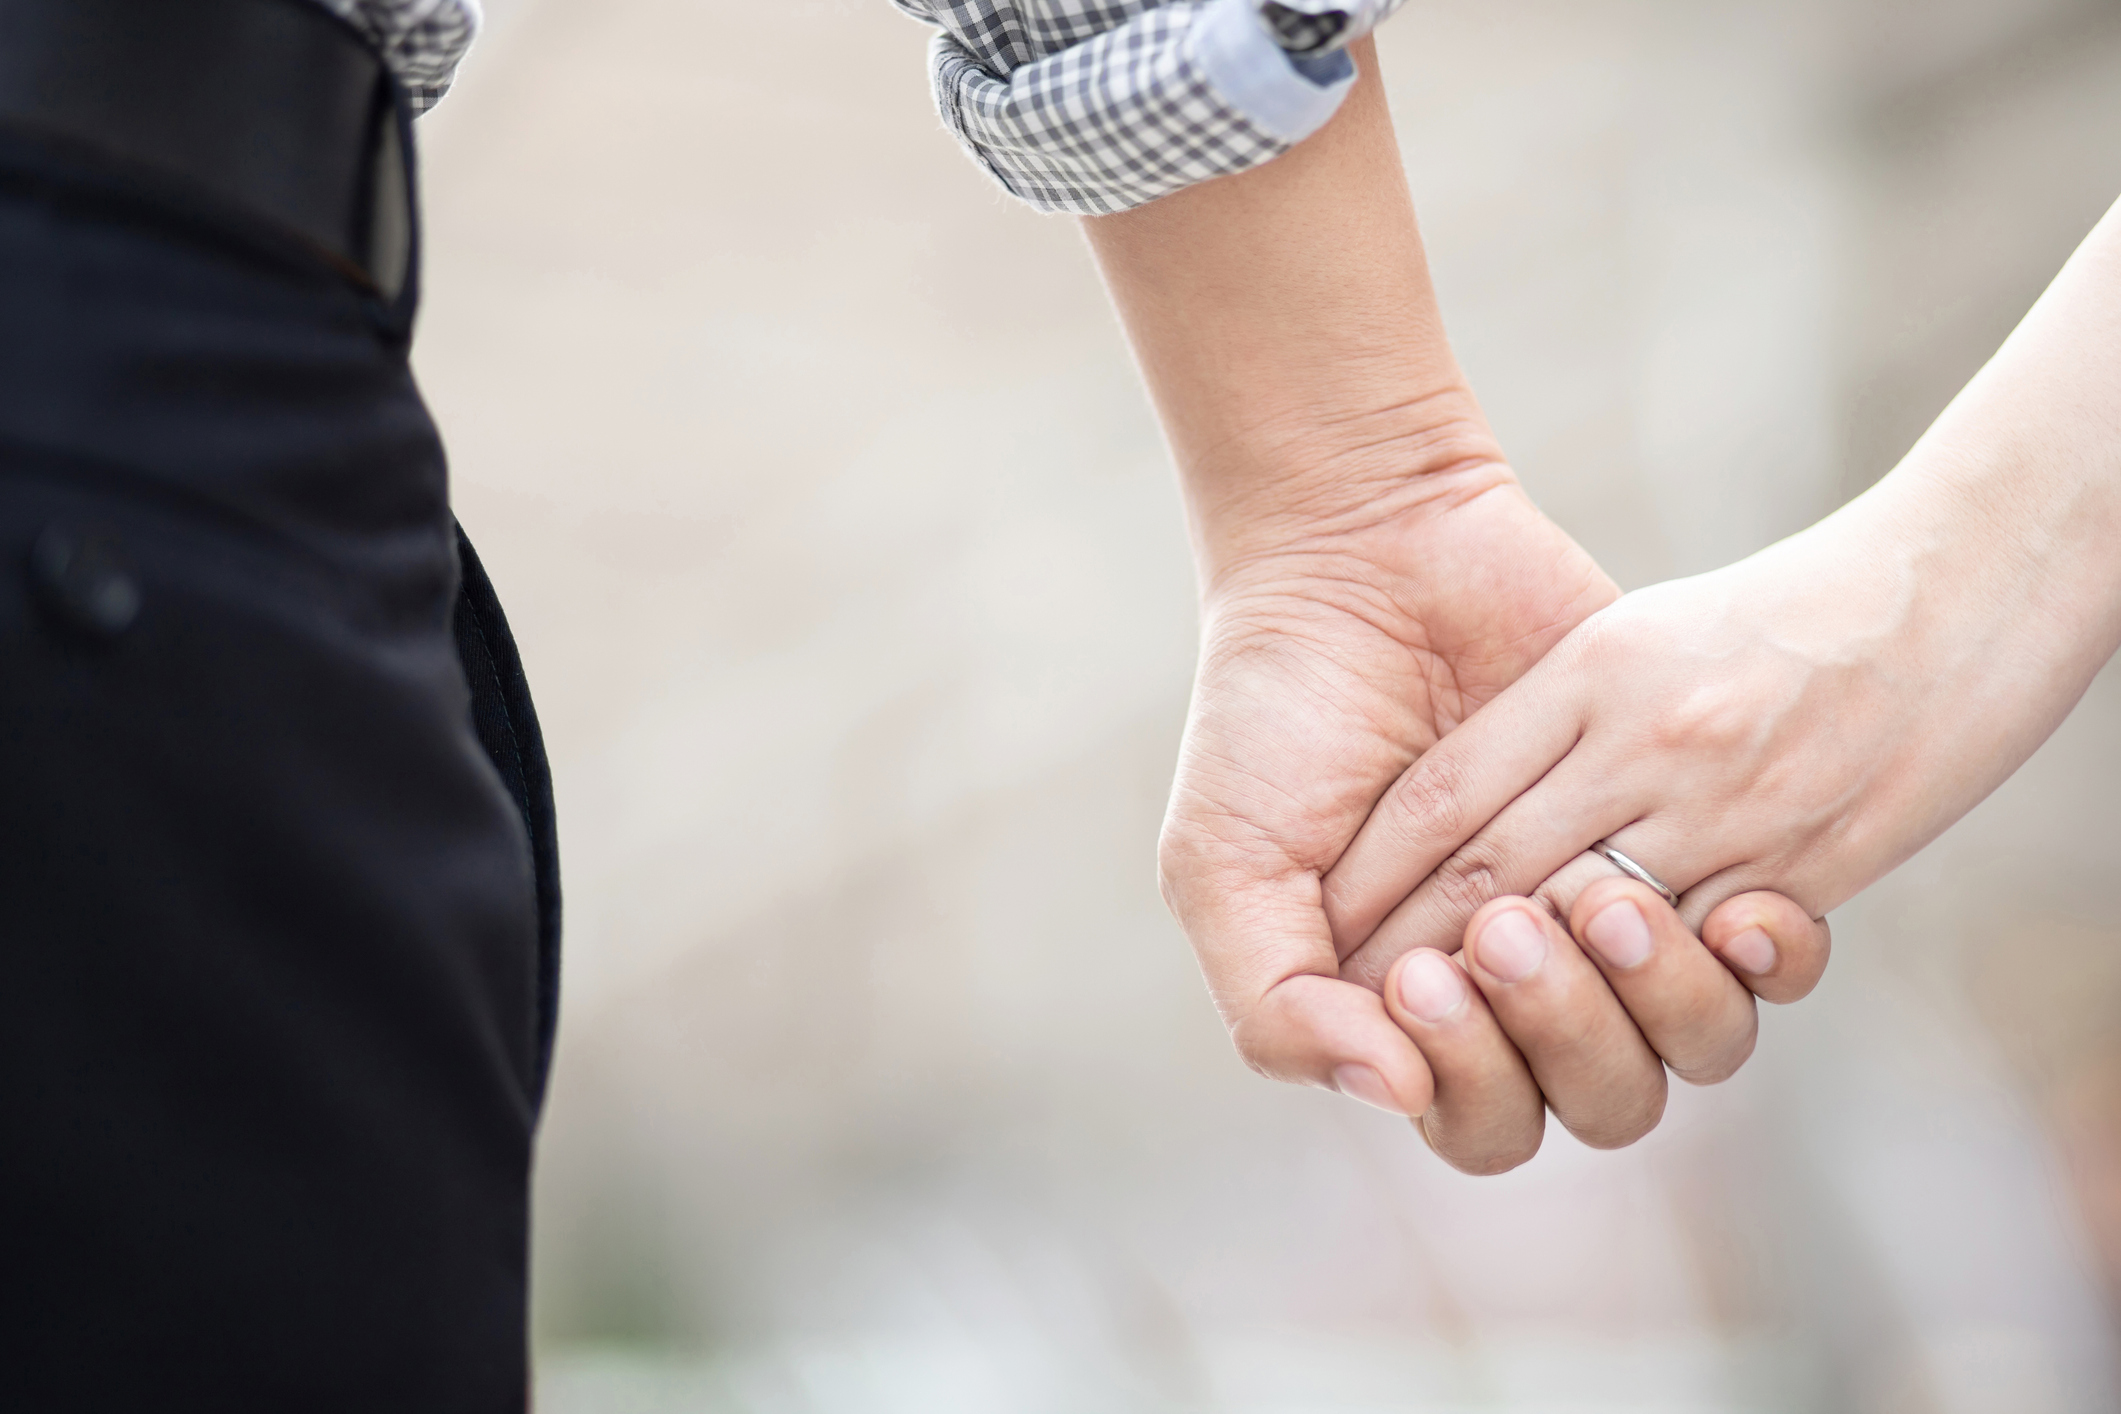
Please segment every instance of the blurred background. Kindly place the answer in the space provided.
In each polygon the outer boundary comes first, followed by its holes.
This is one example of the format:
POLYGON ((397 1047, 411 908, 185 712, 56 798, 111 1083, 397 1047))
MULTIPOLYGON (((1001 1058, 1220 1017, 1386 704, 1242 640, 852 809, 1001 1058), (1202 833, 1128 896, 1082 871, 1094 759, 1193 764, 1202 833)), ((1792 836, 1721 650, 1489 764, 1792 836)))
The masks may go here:
MULTIPOLYGON (((1334 1097, 1261 1083, 1236 1062, 1153 884, 1153 842, 1183 716, 1194 643, 1190 569, 1166 458, 1074 225, 1009 205, 945 138, 928 104, 921 29, 879 0, 491 0, 491 28, 450 100, 425 121, 430 290, 418 364, 451 444, 461 513, 508 601, 541 702, 558 778, 569 908, 566 1011, 538 1178, 537 1337, 546 1414, 1110 1414, 1504 1410, 2068 1414, 2115 1409, 2121 1197, 2121 680, 2110 670, 2046 750, 1959 828, 1835 919, 1837 959, 1813 1001, 1766 1017, 1757 1060, 1726 1087, 1677 1092, 1664 1127, 1628 1152, 1592 1154, 1557 1130, 1522 1171, 1478 1181, 1445 1170, 1402 1123, 1334 1097)), ((2046 0, 1415 0, 1380 37, 1398 125, 1446 313, 1468 369, 1531 492, 1628 586, 1717 566, 1801 527, 1884 473, 2004 335, 2121 187, 2121 4, 2046 0)))

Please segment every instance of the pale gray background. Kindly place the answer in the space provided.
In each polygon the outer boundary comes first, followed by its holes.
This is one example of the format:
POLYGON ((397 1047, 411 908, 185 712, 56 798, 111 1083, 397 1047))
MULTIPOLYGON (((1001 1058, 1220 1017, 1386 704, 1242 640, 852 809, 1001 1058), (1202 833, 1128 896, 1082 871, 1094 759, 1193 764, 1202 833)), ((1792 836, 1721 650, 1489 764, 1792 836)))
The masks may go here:
MULTIPOLYGON (((1443 1170, 1402 1124, 1329 1096, 1267 1086, 1235 1062, 1153 885, 1153 845, 1194 651, 1190 574, 1166 459, 1074 226, 1007 204, 947 142, 927 104, 919 28, 878 0, 498 0, 488 38, 425 131, 431 243, 419 365, 453 451, 461 512, 507 597, 540 698, 558 777, 570 913, 567 1011, 539 1175, 537 1329, 550 1414, 1021 1414, 1354 1411, 2108 1411, 2118 1406, 2107 1282, 2121 1269, 2121 1090, 2118 1086, 2121 683, 2109 674, 2052 744, 1973 818, 1837 919, 1838 956, 1816 1000, 1767 1019, 1758 1061, 1731 1086, 1677 1094, 1665 1128, 1633 1151, 1593 1155, 1556 1133, 1526 1170, 1479 1182, 1443 1170)), ((2121 187, 2121 6, 2045 0, 1416 0, 1382 38, 1398 124, 1451 330, 1506 445, 1538 500, 1630 586, 1719 565, 1802 526, 1884 471, 1983 359, 2121 187)))

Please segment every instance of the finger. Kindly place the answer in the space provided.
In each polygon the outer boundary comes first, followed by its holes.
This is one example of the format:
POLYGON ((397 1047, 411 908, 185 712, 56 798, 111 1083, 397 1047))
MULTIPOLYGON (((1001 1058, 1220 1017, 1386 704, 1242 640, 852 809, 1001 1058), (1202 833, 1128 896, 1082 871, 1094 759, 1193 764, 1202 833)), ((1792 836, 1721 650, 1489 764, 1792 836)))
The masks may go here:
POLYGON ((1602 856, 1586 850, 1558 869, 1533 891, 1531 897, 1557 919, 1569 918, 1578 899, 1591 885, 1609 880, 1626 877, 1616 866, 1602 856))
MULTIPOLYGON (((1681 900, 1680 921, 1705 914, 1700 936, 1703 942, 1758 999, 1783 1005, 1808 995, 1821 978, 1831 954, 1831 928, 1798 903, 1778 893, 1757 890, 1722 899, 1716 897, 1723 880, 1734 871, 1726 869, 1687 889, 1681 900)), ((1571 917, 1579 898, 1592 884, 1623 877, 1609 861, 1588 852, 1567 864, 1532 895, 1559 917, 1571 917)), ((1628 843, 1650 854, 1656 846, 1639 843, 1633 826, 1627 833, 1628 843)))
POLYGON ((1356 950, 1343 956, 1341 975, 1371 986, 1401 953, 1416 947, 1450 948, 1460 939, 1473 912, 1494 898, 1527 895, 1609 831, 1627 826, 1636 817, 1636 791, 1626 775, 1592 768, 1580 753, 1564 760, 1528 791, 1506 805, 1414 888, 1356 950))
MULTIPOLYGON (((1678 917, 1690 932, 1718 902, 1711 888, 1699 888, 1699 884, 1713 884, 1724 870, 1718 856, 1707 851, 1707 832, 1688 820, 1665 814, 1606 831, 1599 838, 1649 871, 1650 877, 1679 894, 1678 917)), ((1547 905, 1555 918, 1571 918, 1583 891, 1597 883, 1632 877, 1609 859, 1586 848, 1530 894, 1547 905)), ((1649 894, 1664 901, 1653 887, 1649 894)))
POLYGON ((1703 923, 1702 940, 1758 998, 1784 1005, 1807 996, 1821 979, 1831 953, 1831 931, 1824 919, 1814 919, 1800 904, 1773 892, 1749 892, 1720 903, 1703 923))
MULTIPOLYGON (((1831 952, 1830 927, 1798 903, 1775 892, 1755 891, 1718 899, 1725 878, 1736 870, 1724 870, 1686 889, 1678 915, 1683 922, 1702 915, 1701 940, 1757 998, 1782 1005, 1808 995, 1822 977, 1831 952)), ((1608 860, 1587 852, 1559 870, 1532 895, 1558 917, 1571 917, 1580 895, 1593 884, 1623 876, 1608 860)), ((1660 861, 1673 853, 1669 845, 1638 839, 1639 826, 1625 832, 1627 844, 1660 861)))
MULTIPOLYGON (((1566 676, 1534 672, 1482 708, 1423 755, 1388 788, 1324 880, 1324 904, 1340 957, 1352 954, 1417 885, 1509 804, 1541 779, 1566 756, 1579 737, 1580 713, 1569 699, 1566 676)), ((1463 918, 1443 936, 1424 940, 1451 950, 1463 918)), ((1526 887, 1545 875, 1533 874, 1526 887)), ((1385 966, 1374 969, 1381 980, 1385 966)))
POLYGON ((1431 1072, 1415 1044, 1391 1020, 1380 997, 1366 988, 1330 977, 1301 974, 1276 986, 1230 1028, 1238 1051, 1252 1068, 1271 1079, 1328 1089, 1388 1112, 1410 1117, 1423 1113, 1434 1102, 1431 1072))
POLYGON ((1418 1050, 1371 991, 1340 979, 1313 872, 1269 855, 1169 829, 1160 849, 1165 894, 1196 952, 1208 985, 1241 1056, 1254 1070, 1273 1079, 1330 1089, 1404 1116, 1419 1115, 1432 1101, 1431 1076, 1418 1050))
POLYGON ((1434 1078, 1434 1100, 1417 1122, 1429 1146, 1452 1167, 1471 1174, 1496 1174, 1521 1165, 1535 1155, 1543 1138, 1545 1101, 1527 1065, 1457 961, 1437 950, 1421 949, 1403 956, 1388 979, 1383 994, 1391 1017, 1417 1044, 1434 1078))
POLYGON ((1581 892, 1570 915, 1571 931, 1650 1046, 1674 1073, 1694 1084, 1715 1084, 1732 1076, 1751 1054, 1757 1037, 1757 1014, 1753 997, 1723 962, 1694 936, 1675 911, 1655 891, 1633 879, 1614 877, 1595 882, 1581 892))
POLYGON ((1667 1093, 1664 1067, 1599 973, 1559 924, 1535 903, 1523 898, 1504 898, 1483 907, 1466 928, 1465 966, 1524 1059, 1558 1119, 1585 1144, 1601 1148, 1622 1147, 1645 1135, 1661 1118, 1667 1093))

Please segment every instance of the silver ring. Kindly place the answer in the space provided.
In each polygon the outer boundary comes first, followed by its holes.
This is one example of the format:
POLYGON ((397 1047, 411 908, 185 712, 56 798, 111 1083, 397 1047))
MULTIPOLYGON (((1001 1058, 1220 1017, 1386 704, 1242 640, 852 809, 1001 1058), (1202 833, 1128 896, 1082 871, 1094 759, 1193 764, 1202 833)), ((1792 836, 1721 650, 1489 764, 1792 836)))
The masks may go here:
POLYGON ((1629 876, 1654 890, 1675 910, 1679 907, 1679 895, 1643 866, 1605 840, 1592 843, 1589 848, 1629 876))

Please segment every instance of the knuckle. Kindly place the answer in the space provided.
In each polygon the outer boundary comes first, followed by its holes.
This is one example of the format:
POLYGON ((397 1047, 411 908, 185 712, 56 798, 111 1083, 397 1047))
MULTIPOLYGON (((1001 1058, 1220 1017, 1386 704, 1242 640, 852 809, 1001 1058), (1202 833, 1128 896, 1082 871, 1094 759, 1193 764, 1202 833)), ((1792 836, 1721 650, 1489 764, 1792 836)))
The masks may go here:
POLYGON ((1630 638, 1628 595, 1592 615, 1569 633, 1557 647, 1557 652, 1568 655, 1567 661, 1572 667, 1581 668, 1607 661, 1627 651, 1630 638))
POLYGON ((1569 928, 1574 907, 1592 885, 1584 883, 1584 870, 1572 863, 1540 884, 1529 896, 1565 929, 1569 928))
POLYGON ((1666 1060, 1671 1072, 1692 1086, 1710 1086, 1725 1082, 1737 1073, 1751 1057, 1757 1042, 1757 1025, 1748 1028, 1743 1035, 1725 1042, 1716 1050, 1685 1065, 1666 1060))
POLYGON ((1654 1028, 1645 1026, 1655 1049, 1672 1073, 1693 1086, 1721 1083, 1735 1073, 1751 1055, 1758 1033, 1758 1013, 1751 997, 1738 988, 1694 989, 1674 1003, 1654 1028))
POLYGON ((1433 1151, 1456 1171, 1474 1177, 1498 1176, 1522 1166, 1535 1156, 1541 1146, 1541 1136, 1536 1133, 1529 1138, 1499 1145, 1481 1146, 1454 1145, 1450 1141, 1431 1132, 1428 1121, 1423 1119, 1423 1133, 1433 1151))
POLYGON ((1456 839, 1468 825, 1471 784, 1464 768, 1448 754, 1432 752, 1400 777, 1392 789, 1392 801, 1400 835, 1410 839, 1433 838, 1456 839))
POLYGON ((1160 895, 1167 909, 1182 922, 1186 918, 1185 886, 1195 869, 1197 853, 1172 830, 1167 828, 1160 840, 1157 853, 1157 880, 1160 895))
POLYGON ((1659 642, 1664 637, 1655 630, 1651 591, 1637 591, 1615 602, 1578 626, 1564 639, 1560 650, 1571 654, 1570 666, 1577 671, 1614 671, 1652 663, 1668 650, 1659 642))
POLYGON ((1566 999, 1546 998, 1511 1017, 1506 1028, 1521 1050, 1529 1056, 1536 1053, 1560 1074, 1611 1074, 1616 1043, 1613 1018, 1591 999, 1579 995, 1574 1006, 1566 999))
POLYGON ((1649 728, 1655 745, 1663 750, 1728 754, 1746 746, 1758 728, 1760 714, 1757 702, 1749 702, 1746 695, 1727 682, 1695 683, 1656 714, 1649 728))
POLYGON ((1214 828, 1215 823, 1180 817, 1175 811, 1164 823, 1157 845, 1157 878, 1160 895, 1174 916, 1190 930, 1197 914, 1287 867, 1289 862, 1255 843, 1214 828))
POLYGON ((1235 1049, 1241 1061, 1254 1073, 1264 1078, 1276 1080, 1281 1078, 1271 1060, 1271 1048, 1264 1043, 1254 1016, 1243 1016, 1229 1022, 1229 1033, 1235 1049))
POLYGON ((1794 966, 1787 969, 1794 978, 1799 980, 1807 993, 1821 978, 1831 958, 1832 947, 1831 928, 1824 918, 1810 922, 1808 927, 1799 930, 1799 937, 1788 949, 1794 966))
POLYGON ((1739 988, 1700 984, 1698 980, 1671 1003, 1660 1029, 1695 1049, 1717 1049, 1749 1031, 1756 1022, 1756 1015, 1748 997, 1739 988))
POLYGON ((1172 903, 1185 880, 1197 872, 1206 854, 1202 832, 1175 804, 1165 818, 1159 833, 1157 848, 1158 878, 1167 903, 1172 903))
POLYGON ((1758 1011, 1749 994, 1734 999, 1718 993, 1689 997, 1660 1030, 1670 1039, 1659 1038, 1654 1045, 1672 1073, 1689 1084, 1699 1086, 1721 1083, 1737 1072, 1753 1052, 1758 1036, 1758 1011))
POLYGON ((1461 849, 1433 872, 1427 884, 1434 898, 1462 924, 1483 905, 1508 892, 1501 864, 1486 846, 1476 843, 1461 849))
POLYGON ((1636 1102, 1614 1112, 1601 1114, 1593 1118, 1575 1118, 1560 1116, 1572 1135, 1588 1147, 1601 1150, 1614 1150, 1630 1146, 1648 1135, 1661 1122, 1667 1099, 1668 1091, 1661 1070, 1655 1081, 1636 1102))

